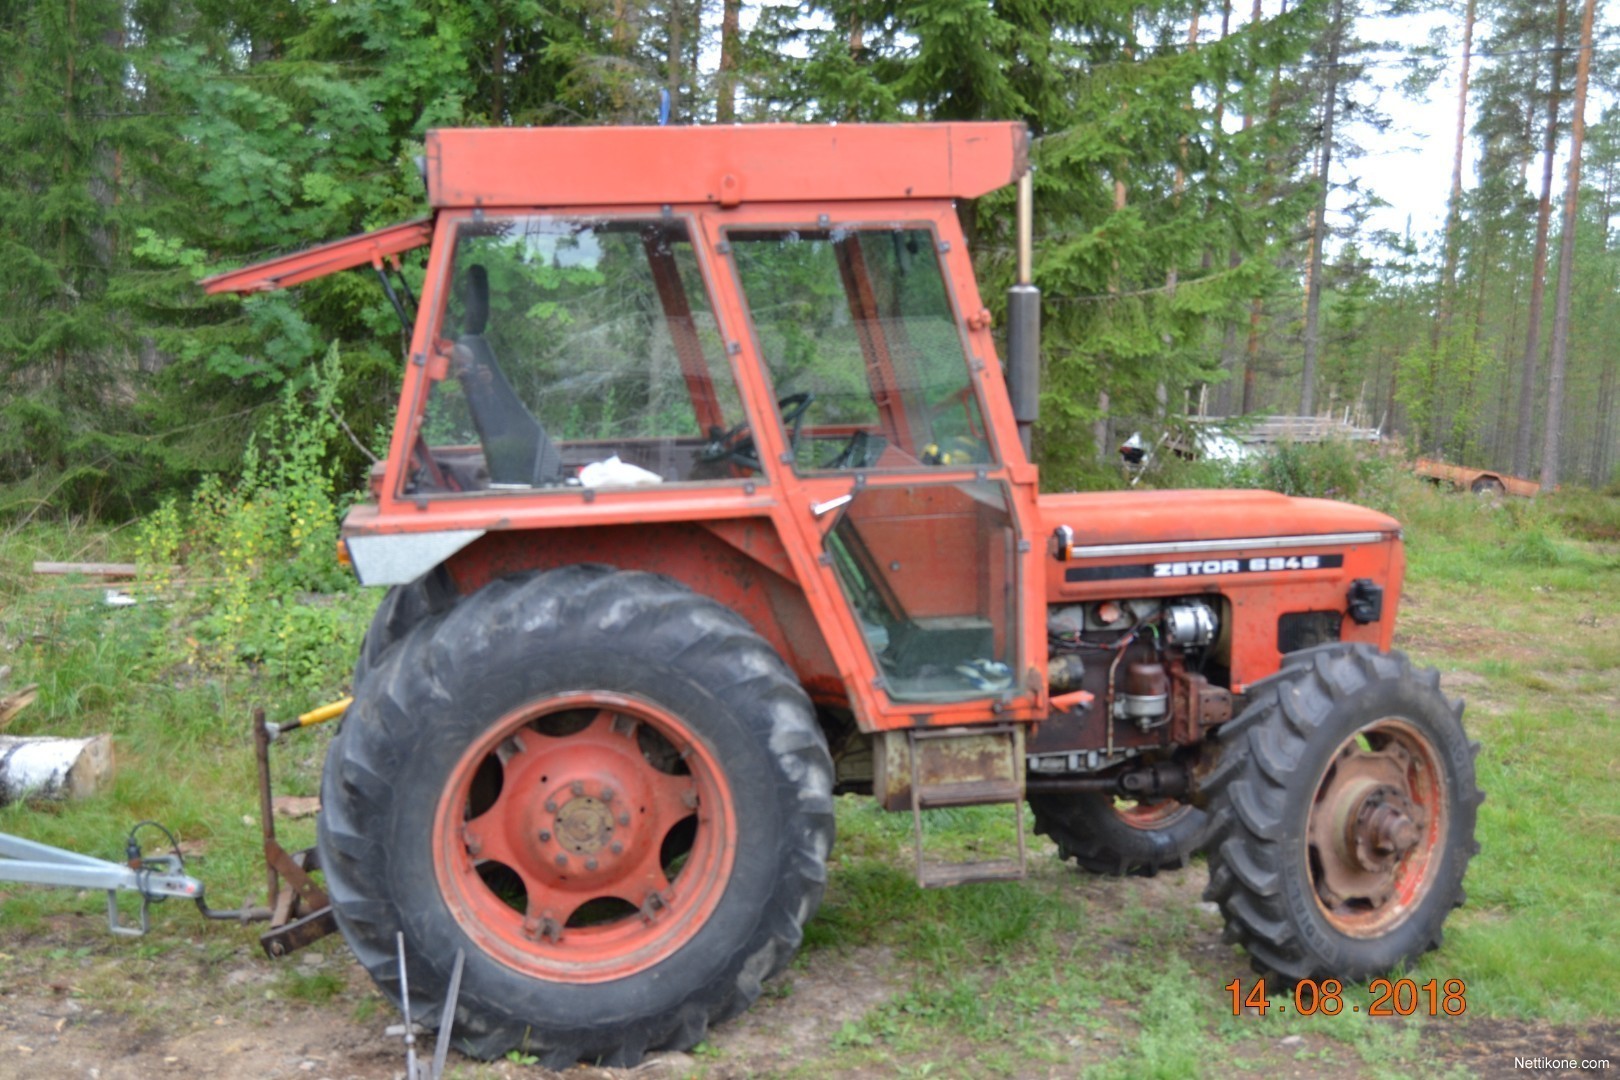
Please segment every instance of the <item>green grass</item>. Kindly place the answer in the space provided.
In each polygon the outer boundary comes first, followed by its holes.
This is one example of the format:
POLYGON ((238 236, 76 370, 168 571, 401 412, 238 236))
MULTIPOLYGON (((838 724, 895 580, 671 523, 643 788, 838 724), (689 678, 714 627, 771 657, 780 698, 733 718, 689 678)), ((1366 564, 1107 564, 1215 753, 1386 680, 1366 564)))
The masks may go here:
MULTIPOLYGON (((178 835, 186 846, 188 869, 206 882, 213 906, 235 907, 263 881, 257 790, 250 732, 253 708, 264 707, 272 720, 286 720, 341 693, 349 666, 335 666, 319 691, 291 687, 251 670, 208 670, 182 660, 186 630, 173 602, 130 587, 144 601, 130 608, 104 604, 105 586, 31 574, 33 560, 122 561, 130 557, 130 531, 112 533, 34 526, 0 539, 0 663, 13 668, 6 687, 38 684, 39 696, 7 729, 9 734, 79 736, 105 732, 113 735, 116 765, 111 787, 71 806, 37 804, 0 807, 0 830, 106 858, 122 860, 124 838, 135 821, 158 820, 178 835)), ((278 743, 275 759, 276 791, 304 795, 315 792, 328 732, 318 729, 278 743)), ((77 897, 66 890, 4 889, 0 912, 8 925, 36 929, 42 916, 67 909, 94 913, 102 907, 100 896, 77 897)), ((339 594, 350 618, 363 627, 377 598, 367 593, 339 594)), ((279 824, 289 850, 313 842, 313 826, 307 821, 279 824)), ((140 840, 150 854, 167 848, 157 831, 143 831, 140 840)), ((131 915, 139 905, 126 897, 122 905, 131 915)))

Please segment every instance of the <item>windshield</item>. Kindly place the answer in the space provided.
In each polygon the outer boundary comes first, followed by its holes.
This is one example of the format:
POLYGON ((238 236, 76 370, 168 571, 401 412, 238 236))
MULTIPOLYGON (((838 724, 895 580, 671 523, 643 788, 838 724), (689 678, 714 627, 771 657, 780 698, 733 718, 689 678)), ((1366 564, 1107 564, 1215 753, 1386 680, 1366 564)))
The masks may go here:
POLYGON ((864 227, 829 229, 728 230, 727 234, 760 349, 772 380, 780 417, 799 471, 910 468, 990 462, 992 455, 971 381, 964 341, 947 292, 933 232, 925 228, 864 227))
POLYGON ((415 450, 406 490, 548 489, 730 480, 744 471, 707 451, 718 433, 737 425, 744 415, 685 222, 678 219, 589 219, 531 215, 466 220, 458 225, 449 276, 450 294, 437 338, 421 435, 428 452, 415 450))

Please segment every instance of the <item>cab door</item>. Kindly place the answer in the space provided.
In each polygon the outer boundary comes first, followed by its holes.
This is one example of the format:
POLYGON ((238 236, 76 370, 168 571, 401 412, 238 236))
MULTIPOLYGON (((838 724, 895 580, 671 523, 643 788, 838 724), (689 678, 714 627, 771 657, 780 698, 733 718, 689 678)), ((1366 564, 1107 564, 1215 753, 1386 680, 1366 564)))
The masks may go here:
POLYGON ((783 493, 779 525, 804 563, 799 575, 840 667, 857 717, 868 729, 1033 717, 1044 705, 1044 648, 1034 527, 1035 473, 1023 458, 955 218, 950 204, 849 204, 835 222, 797 207, 749 207, 710 215, 706 224, 718 258, 719 292, 737 302, 739 377, 756 397, 754 414, 772 418, 771 430, 749 433, 748 447, 783 493))

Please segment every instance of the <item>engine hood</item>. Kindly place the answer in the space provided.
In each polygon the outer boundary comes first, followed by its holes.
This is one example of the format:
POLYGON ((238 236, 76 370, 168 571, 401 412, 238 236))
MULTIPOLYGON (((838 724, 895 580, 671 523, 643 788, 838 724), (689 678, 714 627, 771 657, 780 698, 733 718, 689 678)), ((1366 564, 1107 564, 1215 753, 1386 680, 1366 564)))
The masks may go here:
POLYGON ((1040 506, 1046 535, 1063 524, 1073 529, 1075 548, 1287 537, 1356 535, 1361 542, 1373 539, 1363 534, 1376 533, 1379 539, 1399 539, 1401 525, 1389 515, 1348 503, 1322 499, 1290 497, 1273 492, 1240 490, 1195 490, 1135 491, 1041 495, 1040 506))

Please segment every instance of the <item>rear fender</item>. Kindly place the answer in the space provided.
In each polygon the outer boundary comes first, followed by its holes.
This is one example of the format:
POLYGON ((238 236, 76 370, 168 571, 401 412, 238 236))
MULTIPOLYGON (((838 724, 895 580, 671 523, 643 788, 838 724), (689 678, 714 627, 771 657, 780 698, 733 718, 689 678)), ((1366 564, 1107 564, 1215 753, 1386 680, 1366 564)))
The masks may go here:
POLYGON ((579 563, 605 563, 624 570, 639 570, 666 575, 726 606, 748 621, 796 673, 807 692, 818 705, 848 708, 848 697, 821 630, 795 578, 778 533, 767 519, 737 519, 708 522, 651 523, 637 526, 588 526, 547 530, 543 537, 527 531, 489 531, 449 557, 445 565, 458 591, 466 595, 501 576, 579 563))

